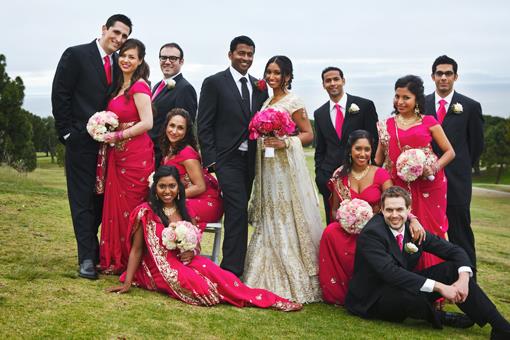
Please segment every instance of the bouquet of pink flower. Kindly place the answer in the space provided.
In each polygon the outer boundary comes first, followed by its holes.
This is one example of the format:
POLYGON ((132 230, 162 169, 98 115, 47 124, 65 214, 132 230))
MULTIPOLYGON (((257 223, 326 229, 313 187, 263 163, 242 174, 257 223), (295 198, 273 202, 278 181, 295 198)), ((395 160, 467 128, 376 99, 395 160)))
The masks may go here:
POLYGON ((179 249, 181 253, 186 251, 195 250, 201 238, 201 234, 199 229, 191 223, 186 221, 179 221, 177 222, 171 222, 168 227, 163 230, 162 235, 162 243, 166 248, 170 250, 179 249))
MULTIPOLYGON (((397 176, 403 180, 407 182, 411 182, 422 176, 425 166, 432 166, 437 160, 437 156, 431 152, 427 154, 421 149, 408 149, 400 154, 396 162, 397 176)), ((431 182, 436 178, 432 175, 427 177, 431 182)))
POLYGON ((95 141, 104 142, 104 135, 108 132, 112 131, 119 126, 118 116, 114 113, 110 111, 100 111, 91 116, 89 119, 86 127, 88 132, 95 141))
POLYGON ((283 137, 292 134, 295 130, 296 126, 290 117, 286 112, 279 111, 272 108, 267 108, 256 113, 249 124, 249 138, 253 140, 263 136, 268 136, 283 137))
POLYGON ((336 214, 336 218, 339 222, 341 226, 347 233, 352 234, 359 234, 368 221, 372 218, 373 214, 372 207, 366 201, 359 199, 355 199, 349 200, 345 200, 341 202, 336 214))

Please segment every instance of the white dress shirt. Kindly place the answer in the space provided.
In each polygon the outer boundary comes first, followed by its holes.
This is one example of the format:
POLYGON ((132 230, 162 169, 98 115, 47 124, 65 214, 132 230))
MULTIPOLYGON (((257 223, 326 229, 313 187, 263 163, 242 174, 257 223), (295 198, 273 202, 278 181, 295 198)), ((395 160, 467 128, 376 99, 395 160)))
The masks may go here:
MULTIPOLYGON (((235 82, 239 92, 242 98, 242 87, 241 89, 242 84, 240 80, 242 78, 246 78, 247 80, 247 85, 249 92, 250 108, 252 105, 252 97, 253 89, 248 73, 244 76, 231 66, 230 65, 229 69, 235 82)), ((238 149, 241 151, 247 151, 248 149, 248 140, 244 140, 241 144, 238 149)))
MULTIPOLYGON (((336 117, 337 113, 335 105, 337 104, 337 103, 336 103, 330 99, 329 104, 330 102, 330 117, 334 128, 336 129, 336 117)), ((347 99, 348 96, 347 93, 344 93, 344 94, 339 101, 338 104, 341 109, 345 120, 346 111, 347 99)))
POLYGON ((448 112, 449 107, 451 103, 454 92, 455 91, 451 91, 447 96, 443 98, 436 92, 434 93, 435 97, 435 110, 436 114, 438 110, 440 105, 439 101, 442 99, 443 99, 446 101, 445 106, 446 112, 448 112))

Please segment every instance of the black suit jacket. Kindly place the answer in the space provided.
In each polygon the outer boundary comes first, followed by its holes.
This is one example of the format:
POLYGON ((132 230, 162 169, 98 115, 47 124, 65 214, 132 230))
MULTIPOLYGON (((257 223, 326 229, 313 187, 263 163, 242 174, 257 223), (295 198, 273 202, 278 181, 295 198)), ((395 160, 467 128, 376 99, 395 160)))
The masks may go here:
POLYGON ((340 141, 330 117, 330 106, 329 101, 314 112, 314 120, 316 141, 315 160, 315 168, 327 171, 331 173, 341 165, 342 165, 345 158, 345 147, 349 134, 354 131, 360 129, 367 130, 374 137, 374 144, 372 148, 374 156, 377 145, 378 137, 376 124, 378 120, 377 113, 373 102, 367 99, 347 94, 347 111, 344 115, 344 122, 342 128, 342 137, 340 141), (354 102, 361 109, 357 112, 349 112, 349 109, 354 102))
MULTIPOLYGON (((156 111, 153 127, 149 132, 149 134, 154 142, 155 145, 159 145, 158 139, 163 125, 166 119, 166 116, 171 109, 176 108, 181 108, 186 110, 190 115, 194 123, 197 109, 197 95, 195 90, 191 84, 184 78, 182 74, 178 74, 174 79, 176 83, 174 88, 170 89, 166 87, 153 99, 153 105, 156 111)), ((161 83, 161 80, 152 88, 152 93, 154 93, 161 83)))
MULTIPOLYGON (((472 167, 478 162, 484 147, 483 122, 482 111, 480 103, 459 93, 454 92, 448 111, 443 121, 442 126, 448 139, 452 145, 456 155, 454 160, 445 167, 448 185, 447 200, 449 205, 469 205, 471 200, 472 188, 472 167), (463 107, 462 113, 454 113, 453 106, 458 103, 463 107)), ((437 119, 435 106, 434 93, 426 96, 425 103, 425 114, 434 115, 437 119)), ((434 151, 440 156, 443 152, 434 144, 434 151)))
POLYGON ((95 113, 105 109, 108 99, 116 84, 116 79, 119 72, 117 53, 113 53, 113 63, 112 84, 108 86, 102 60, 95 40, 90 43, 71 47, 65 50, 58 64, 52 87, 52 106, 55 123, 60 140, 65 143, 63 136, 70 133, 69 139, 84 138, 88 140, 86 144, 93 145, 92 140, 86 131, 86 125, 90 117, 95 113))
MULTIPOLYGON (((346 308, 352 313, 364 317, 369 317, 369 310, 381 296, 385 285, 396 287, 417 295, 427 278, 412 271, 416 265, 423 251, 429 252, 449 261, 453 261, 458 267, 465 266, 472 267, 470 260, 463 249, 436 236, 427 232, 426 239, 418 248, 418 252, 411 254, 404 250, 400 251, 395 238, 386 224, 382 215, 377 213, 366 225, 358 237, 355 257, 353 277, 349 284, 349 288, 345 303, 346 308)), ((411 242, 408 222, 407 224, 403 243, 411 242)))
MULTIPOLYGON (((205 79, 202 85, 200 96, 197 121, 198 125, 198 134, 204 167, 216 162, 218 163, 227 158, 230 153, 238 149, 241 143, 248 138, 248 126, 252 117, 252 113, 243 108, 241 95, 229 69, 225 70, 205 79)), ((259 110, 261 106, 268 96, 267 91, 260 91, 253 83, 257 80, 250 76, 250 80, 253 88, 252 97, 252 112, 259 110)), ((248 147, 253 150, 254 144, 251 140, 248 147)))

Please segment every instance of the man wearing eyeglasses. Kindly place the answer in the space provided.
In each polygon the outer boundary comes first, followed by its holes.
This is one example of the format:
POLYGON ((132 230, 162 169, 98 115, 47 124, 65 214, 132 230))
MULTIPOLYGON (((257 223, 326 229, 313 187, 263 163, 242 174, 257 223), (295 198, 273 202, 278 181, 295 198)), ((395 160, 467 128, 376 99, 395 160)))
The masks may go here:
MULTIPOLYGON (((453 88, 458 76, 457 72, 458 66, 455 60, 444 55, 437 58, 432 65, 432 79, 436 85, 436 91, 426 97, 425 106, 425 112, 437 118, 454 149, 456 157, 445 169, 448 184, 447 197, 447 215, 449 223, 448 235, 449 241, 458 245, 466 251, 472 263, 476 267, 476 258, 474 237, 471 227, 470 206, 472 191, 472 168, 478 161, 484 148, 483 123, 482 111, 480 103, 457 92, 453 88)), ((440 150, 435 145, 434 149, 440 157, 440 150)))
POLYGON ((197 95, 195 90, 191 84, 184 78, 181 72, 181 68, 184 63, 184 54, 182 48, 175 42, 165 44, 160 48, 159 57, 160 68, 163 74, 163 79, 156 83, 152 91, 152 98, 153 104, 157 113, 154 118, 153 128, 149 132, 154 144, 156 163, 157 168, 161 162, 161 152, 159 149, 159 136, 162 129, 168 112, 174 108, 181 108, 186 110, 190 115, 194 122, 197 109, 197 95))

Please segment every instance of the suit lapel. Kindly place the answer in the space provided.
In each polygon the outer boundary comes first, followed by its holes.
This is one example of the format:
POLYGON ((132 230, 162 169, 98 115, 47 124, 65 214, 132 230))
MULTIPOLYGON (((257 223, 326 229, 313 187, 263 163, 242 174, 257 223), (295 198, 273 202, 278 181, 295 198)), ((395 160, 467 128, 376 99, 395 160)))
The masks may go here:
MULTIPOLYGON (((90 54, 91 58, 90 59, 94 69, 98 72, 99 77, 101 80, 102 84, 106 87, 108 87, 106 78, 106 74, 104 69, 104 65, 102 61, 101 56, 96 43, 94 40, 90 45, 90 54)), ((112 76, 113 78, 113 74, 112 72, 112 76)))
POLYGON ((388 226, 387 229, 387 233, 389 240, 390 249, 389 250, 395 259, 399 262, 402 267, 406 267, 404 260, 403 254, 403 250, 401 251, 396 240, 388 226))
POLYGON ((344 120, 342 126, 342 139, 344 136, 347 132, 347 123, 350 118, 349 108, 352 103, 353 99, 352 96, 346 93, 347 95, 346 107, 345 109, 344 116, 344 120))
POLYGON ((457 94, 454 90, 454 93, 452 97, 451 102, 449 105, 448 110, 445 116, 442 124, 443 128, 449 124, 450 119, 453 114, 453 105, 459 102, 459 99, 457 94))
POLYGON ((238 88, 235 80, 234 80, 232 75, 229 69, 228 68, 225 72, 225 81, 229 89, 233 94, 239 104, 240 108, 240 109, 244 114, 246 117, 250 117, 250 113, 246 111, 243 104, 241 95, 238 88))

